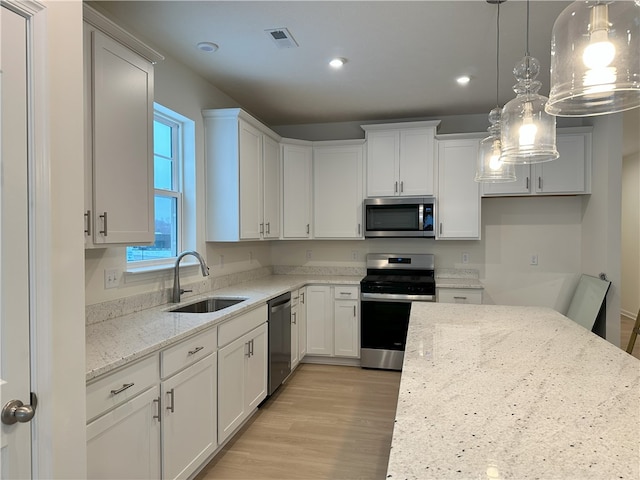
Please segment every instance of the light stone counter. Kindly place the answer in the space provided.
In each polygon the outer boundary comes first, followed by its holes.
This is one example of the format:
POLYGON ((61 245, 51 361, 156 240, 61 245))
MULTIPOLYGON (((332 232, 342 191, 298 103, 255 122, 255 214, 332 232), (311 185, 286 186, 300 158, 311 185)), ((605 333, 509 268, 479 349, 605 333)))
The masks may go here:
POLYGON ((446 288, 469 289, 484 289, 484 287, 480 280, 471 278, 436 278, 436 288, 446 288))
POLYGON ((86 380, 88 381, 157 351, 182 339, 248 311, 277 296, 308 284, 359 284, 362 276, 286 275, 271 275, 253 281, 239 284, 187 299, 180 304, 167 304, 135 313, 91 324, 86 326, 86 380), (167 311, 179 305, 189 304, 210 296, 237 297, 248 299, 236 305, 214 313, 174 313, 167 311))
POLYGON ((640 476, 640 361, 551 309, 535 307, 414 303, 412 308, 387 477, 391 479, 623 479, 638 480, 640 476))

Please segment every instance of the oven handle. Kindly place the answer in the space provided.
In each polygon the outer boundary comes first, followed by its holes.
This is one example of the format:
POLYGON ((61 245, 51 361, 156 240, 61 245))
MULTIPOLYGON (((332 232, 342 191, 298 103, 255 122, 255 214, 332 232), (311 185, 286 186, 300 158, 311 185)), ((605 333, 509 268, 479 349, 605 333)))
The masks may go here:
POLYGON ((360 298, 363 301, 390 302, 435 302, 435 295, 416 295, 394 294, 363 293, 361 293, 360 298))

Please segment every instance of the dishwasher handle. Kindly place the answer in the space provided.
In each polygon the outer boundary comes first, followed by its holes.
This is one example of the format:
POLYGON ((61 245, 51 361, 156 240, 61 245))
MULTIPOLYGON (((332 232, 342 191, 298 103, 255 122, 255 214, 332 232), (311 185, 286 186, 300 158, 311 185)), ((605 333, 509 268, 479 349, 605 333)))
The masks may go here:
POLYGON ((270 311, 271 313, 275 313, 291 307, 291 301, 290 299, 285 302, 276 304, 274 304, 270 305, 270 311))

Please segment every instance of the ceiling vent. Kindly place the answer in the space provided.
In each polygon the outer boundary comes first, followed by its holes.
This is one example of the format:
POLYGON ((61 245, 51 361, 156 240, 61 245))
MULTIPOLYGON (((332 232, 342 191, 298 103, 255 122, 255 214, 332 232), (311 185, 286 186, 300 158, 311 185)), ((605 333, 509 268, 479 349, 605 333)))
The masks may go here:
POLYGON ((297 43, 290 33, 287 28, 276 28, 278 29, 265 30, 269 36, 274 42, 279 49, 290 48, 297 48, 298 44, 297 43))

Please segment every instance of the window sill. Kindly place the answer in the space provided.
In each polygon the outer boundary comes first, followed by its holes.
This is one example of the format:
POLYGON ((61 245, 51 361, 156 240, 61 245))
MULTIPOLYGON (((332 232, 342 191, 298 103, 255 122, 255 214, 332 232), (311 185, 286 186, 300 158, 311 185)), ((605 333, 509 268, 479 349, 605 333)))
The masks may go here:
MULTIPOLYGON (((172 275, 175 265, 175 260, 170 263, 167 263, 137 267, 129 267, 124 271, 125 283, 133 283, 142 282, 172 275)), ((180 262, 180 269, 200 267, 199 262, 184 260, 180 262)))

